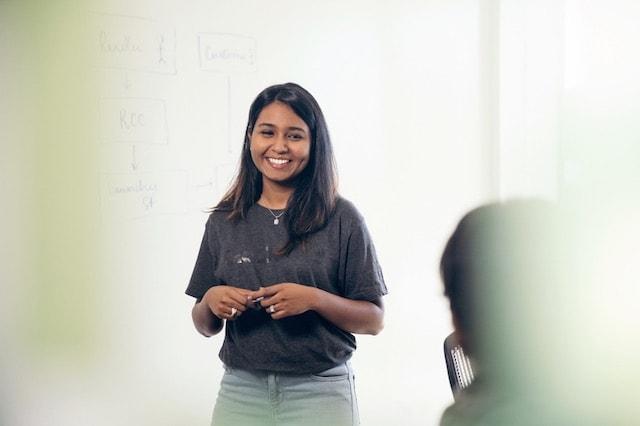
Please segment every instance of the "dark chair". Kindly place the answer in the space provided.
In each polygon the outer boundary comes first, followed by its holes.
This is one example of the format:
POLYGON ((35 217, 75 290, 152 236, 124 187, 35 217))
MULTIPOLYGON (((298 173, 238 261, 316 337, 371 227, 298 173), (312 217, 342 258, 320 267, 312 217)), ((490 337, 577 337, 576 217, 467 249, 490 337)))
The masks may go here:
POLYGON ((454 399, 458 399, 460 392, 471 384, 474 379, 474 375, 470 360, 465 354, 463 349, 459 343, 455 332, 447 336, 444 342, 444 352, 449 380, 454 399))

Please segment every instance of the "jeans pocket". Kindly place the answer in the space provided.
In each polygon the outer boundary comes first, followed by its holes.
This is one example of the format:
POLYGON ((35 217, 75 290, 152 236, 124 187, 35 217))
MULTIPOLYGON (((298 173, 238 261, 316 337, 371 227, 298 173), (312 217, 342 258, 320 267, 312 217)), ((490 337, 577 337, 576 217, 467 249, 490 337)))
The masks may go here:
POLYGON ((313 380, 318 381, 323 381, 328 382, 339 381, 348 379, 349 375, 349 369, 345 364, 341 364, 332 368, 316 373, 309 375, 313 380))

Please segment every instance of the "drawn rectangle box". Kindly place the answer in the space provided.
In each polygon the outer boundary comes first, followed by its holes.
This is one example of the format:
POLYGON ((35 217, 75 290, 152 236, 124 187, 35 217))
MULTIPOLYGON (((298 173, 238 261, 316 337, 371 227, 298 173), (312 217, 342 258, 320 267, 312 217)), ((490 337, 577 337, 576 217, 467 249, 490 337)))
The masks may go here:
POLYGON ((240 35, 216 33, 201 33, 199 36, 199 43, 200 65, 203 70, 230 74, 240 72, 256 72, 256 39, 249 37, 240 35))
POLYGON ((96 24, 97 34, 96 53, 98 65, 103 67, 166 74, 176 74, 176 38, 174 29, 163 26, 156 22, 145 18, 118 15, 96 14, 96 24))
POLYGON ((163 100, 140 98, 105 98, 100 101, 100 109, 101 139, 105 142, 121 142, 155 144, 168 144, 168 130, 165 104, 163 100))
POLYGON ((161 214, 178 214, 186 212, 187 198, 188 173, 184 171, 166 171, 164 172, 134 173, 120 173, 102 174, 101 179, 101 201, 103 212, 108 218, 125 219, 132 219, 161 214))

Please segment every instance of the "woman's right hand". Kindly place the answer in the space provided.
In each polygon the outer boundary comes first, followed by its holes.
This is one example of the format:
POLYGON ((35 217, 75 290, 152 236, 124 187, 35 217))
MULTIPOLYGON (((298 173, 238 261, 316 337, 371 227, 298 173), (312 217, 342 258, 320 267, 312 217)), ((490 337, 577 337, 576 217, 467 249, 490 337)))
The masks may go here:
POLYGON ((213 314, 220 319, 233 320, 242 314, 246 309, 247 297, 251 292, 248 290, 226 285, 217 285, 208 290, 203 297, 202 301, 205 302, 213 314))

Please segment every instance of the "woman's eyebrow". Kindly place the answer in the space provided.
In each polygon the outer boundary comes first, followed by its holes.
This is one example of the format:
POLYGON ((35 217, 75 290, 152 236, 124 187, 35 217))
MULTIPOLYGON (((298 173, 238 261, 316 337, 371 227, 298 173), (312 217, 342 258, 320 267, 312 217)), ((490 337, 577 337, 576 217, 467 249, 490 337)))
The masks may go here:
MULTIPOLYGON (((261 122, 263 123, 258 123, 256 127, 264 127, 277 128, 277 126, 273 124, 266 122, 261 122)), ((306 134, 306 130, 300 127, 294 126, 290 126, 292 127, 288 127, 287 130, 292 131, 290 130, 300 131, 306 134)))

